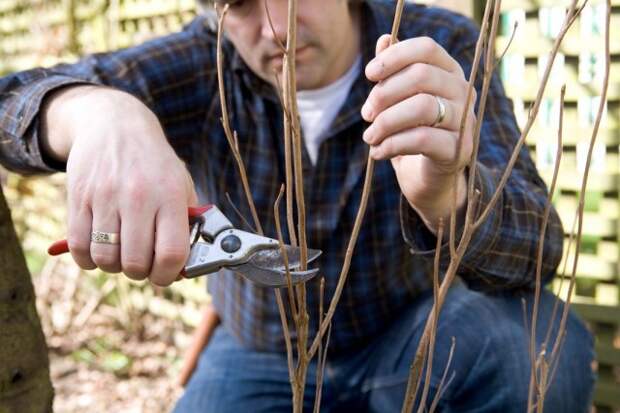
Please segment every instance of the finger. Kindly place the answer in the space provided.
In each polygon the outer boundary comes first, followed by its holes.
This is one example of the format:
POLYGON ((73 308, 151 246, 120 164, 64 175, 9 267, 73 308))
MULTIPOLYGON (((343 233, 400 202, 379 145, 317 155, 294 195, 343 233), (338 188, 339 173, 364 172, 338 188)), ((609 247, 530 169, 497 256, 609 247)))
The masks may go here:
POLYGON ((381 35, 377 41, 375 54, 377 55, 379 54, 388 47, 390 46, 391 35, 387 34, 383 34, 385 35, 381 35))
POLYGON ((447 51, 432 39, 428 37, 418 37, 399 42, 387 48, 372 60, 366 67, 365 72, 368 79, 375 82, 383 80, 407 66, 417 63, 425 63, 439 67, 449 72, 462 75, 464 77, 462 68, 447 52, 447 51))
POLYGON ((90 236, 92 229, 92 214, 89 205, 84 203, 74 204, 69 198, 68 231, 68 244, 69 250, 74 260, 79 267, 89 270, 97 268, 96 264, 92 261, 90 253, 90 236))
POLYGON ((186 263, 187 258, 189 254, 189 230, 187 212, 188 203, 178 202, 169 202, 161 206, 157 214, 155 222, 155 245, 153 265, 149 277, 150 281, 159 286, 166 286, 174 282, 186 263))
POLYGON ((421 126, 429 126, 454 131, 458 130, 463 109, 455 102, 444 99, 441 100, 445 109, 445 114, 443 120, 438 124, 434 124, 438 120, 440 108, 438 101, 435 96, 427 94, 419 94, 409 98, 390 107, 379 114, 375 120, 366 130, 363 135, 363 139, 370 145, 378 145, 385 139, 390 136, 407 129, 415 128, 421 126))
POLYGON ((420 127, 395 134, 383 140, 379 145, 371 146, 370 150, 370 154, 375 160, 389 159, 399 155, 423 155, 439 163, 452 164, 456 148, 457 133, 435 128, 425 127, 420 127))
POLYGON ((467 89, 467 81, 438 67, 422 63, 418 63, 407 67, 387 78, 373 87, 362 109, 362 115, 366 121, 371 122, 385 109, 415 94, 424 93, 442 97, 446 99, 464 100, 467 89))
POLYGON ((154 238, 155 224, 154 223, 156 211, 147 207, 143 208, 138 208, 130 205, 122 207, 121 218, 123 224, 121 227, 121 239, 124 241, 121 245, 121 255, 120 257, 122 272, 128 277, 137 281, 146 279, 150 273, 153 257, 154 238))
MULTIPOLYGON (((90 246, 90 254, 93 261, 101 270, 110 273, 117 273, 121 271, 120 254, 120 244, 109 244, 91 241, 90 246)), ((96 231, 119 234, 121 226, 120 217, 116 209, 101 202, 98 202, 93 204, 93 212, 92 231, 96 231)), ((121 237, 120 242, 124 242, 121 237)))

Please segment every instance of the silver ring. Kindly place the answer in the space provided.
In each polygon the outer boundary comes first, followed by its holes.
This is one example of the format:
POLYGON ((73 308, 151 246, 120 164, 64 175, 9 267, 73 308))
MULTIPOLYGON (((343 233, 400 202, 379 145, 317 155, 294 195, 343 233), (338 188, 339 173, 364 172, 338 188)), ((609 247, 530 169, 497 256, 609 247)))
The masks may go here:
POLYGON ((91 242, 95 243, 106 244, 111 244, 113 245, 120 244, 120 233, 111 233, 99 231, 91 231, 91 242))
POLYGON ((440 97, 436 96, 434 96, 437 102, 438 110, 438 112, 437 117, 435 121, 432 125, 432 127, 435 127, 439 125, 444 121, 446 114, 446 107, 444 103, 440 97))

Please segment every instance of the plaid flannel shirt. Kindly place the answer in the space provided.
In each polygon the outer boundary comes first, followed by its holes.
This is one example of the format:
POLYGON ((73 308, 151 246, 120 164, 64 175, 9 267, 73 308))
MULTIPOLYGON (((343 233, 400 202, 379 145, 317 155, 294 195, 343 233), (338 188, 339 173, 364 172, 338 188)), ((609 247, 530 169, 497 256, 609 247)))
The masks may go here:
MULTIPOLYGON (((78 83, 102 84, 127 91, 149 106, 158 117, 173 148, 188 165, 202 201, 216 203, 237 226, 244 227, 224 196, 227 192, 245 217, 250 217, 237 170, 221 126, 216 73, 216 35, 203 17, 198 17, 181 32, 123 50, 86 57, 76 64, 20 72, 0 79, 0 161, 9 168, 25 174, 58 171, 64 168, 41 153, 38 137, 40 105, 46 94, 60 87, 78 83)), ((330 348, 332 354, 365 342, 381 332, 395 317, 431 286, 435 239, 403 199, 389 160, 376 163, 373 188, 344 291, 334 317, 330 348)), ((359 111, 372 86, 362 74, 356 80, 345 103, 330 128, 330 137, 320 147, 318 162, 313 167, 302 144, 307 223, 308 246, 324 251, 318 262, 326 283, 326 304, 334 292, 361 197, 368 147, 361 138, 365 126, 359 111)), ((489 290, 527 287, 533 284, 539 233, 547 192, 525 147, 521 152, 513 173, 485 224, 475 233, 458 273, 470 286, 489 290)), ((266 235, 276 237, 272 206, 284 177, 282 112, 273 88, 252 73, 228 41, 223 43, 226 60, 224 78, 232 125, 238 133, 240 150, 248 171, 251 189, 266 235)), ((224 326, 247 347, 275 350, 284 348, 283 334, 273 291, 254 285, 228 270, 209 277, 208 287, 224 326)), ((484 123, 475 179, 482 206, 486 205, 496 188, 519 134, 511 106, 497 75, 492 81, 484 123)), ((461 64, 466 74, 470 73, 478 30, 467 18, 442 9, 407 4, 399 35, 401 39, 422 36, 432 37, 461 64)), ((373 56, 377 37, 390 32, 395 3, 388 0, 369 0, 362 5, 362 58, 365 66, 373 56)), ((552 211, 545 242, 542 276, 551 279, 562 254, 562 228, 556 212, 552 211)), ((318 320, 318 277, 308 284, 308 305, 311 331, 316 331, 318 320)), ((443 245, 442 268, 446 266, 450 255, 443 245)), ((284 207, 280 208, 282 223, 286 223, 284 207)))

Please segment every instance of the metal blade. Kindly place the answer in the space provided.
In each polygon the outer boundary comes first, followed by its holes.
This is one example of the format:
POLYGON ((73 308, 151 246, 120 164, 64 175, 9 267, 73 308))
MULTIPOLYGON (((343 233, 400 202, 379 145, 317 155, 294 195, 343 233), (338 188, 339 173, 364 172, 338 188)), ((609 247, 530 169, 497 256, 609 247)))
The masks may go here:
MULTIPOLYGON (((288 285, 285 271, 279 270, 270 270, 254 266, 252 263, 249 262, 244 264, 228 267, 232 270, 243 276, 247 279, 262 286, 280 288, 286 287, 288 285)), ((290 271, 292 284, 296 284, 310 280, 318 273, 319 269, 313 269, 306 271, 290 271)))
MULTIPOLYGON (((267 270, 276 270, 285 271, 286 269, 280 248, 274 248, 261 250, 253 254, 249 261, 252 264, 256 267, 267 270)), ((285 245, 284 247, 286 251, 288 260, 288 265, 289 269, 301 267, 300 248, 285 245)), ((312 262, 322 254, 322 251, 318 250, 308 249, 308 263, 312 262)))

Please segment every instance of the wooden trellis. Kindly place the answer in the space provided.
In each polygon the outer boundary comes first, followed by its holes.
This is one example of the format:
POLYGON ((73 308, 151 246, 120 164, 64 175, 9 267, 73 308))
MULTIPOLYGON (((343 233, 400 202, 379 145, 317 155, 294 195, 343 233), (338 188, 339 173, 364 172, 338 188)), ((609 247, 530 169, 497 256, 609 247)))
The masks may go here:
MULTIPOLYGON (((620 276, 620 220, 620 160, 619 156, 620 132, 620 1, 614 0, 611 21, 611 43, 612 63, 606 112, 595 148, 586 199, 583 239, 577 271, 577 283, 573 298, 577 310, 591 325, 595 332, 599 379, 596 386, 595 397, 598 412, 613 411, 620 408, 620 276)), ((593 0, 587 5, 577 23, 568 33, 556 64, 535 129, 529 134, 528 143, 542 177, 550 183, 556 152, 560 91, 561 85, 566 84, 566 102, 564 114, 564 134, 559 182, 554 202, 563 222, 566 234, 564 254, 570 265, 560 265, 560 274, 565 277, 571 274, 574 248, 568 249, 569 234, 573 227, 584 165, 599 98, 604 68, 604 54, 605 2, 593 0)), ((501 72, 508 95, 513 99, 518 120, 525 119, 529 105, 532 101, 553 40, 562 23, 567 2, 558 0, 528 1, 504 0, 503 5, 502 25, 503 33, 497 44, 498 50, 504 51, 516 22, 518 27, 513 43, 503 61, 501 72)), ((565 297, 568 283, 564 281, 562 293, 565 297)), ((559 279, 553 284, 556 289, 560 287, 559 279)))

